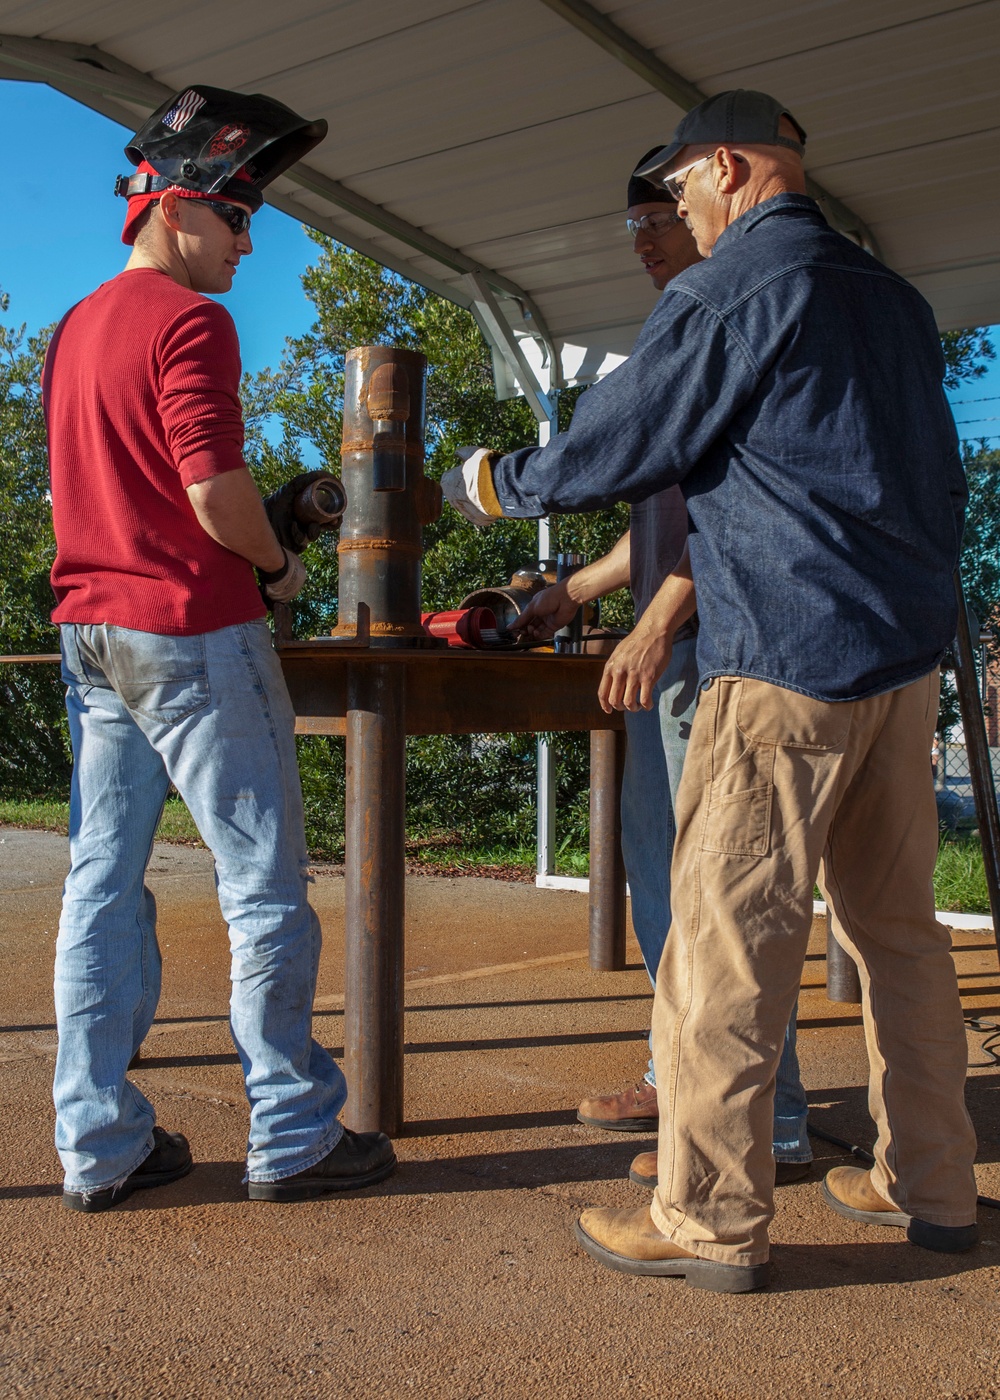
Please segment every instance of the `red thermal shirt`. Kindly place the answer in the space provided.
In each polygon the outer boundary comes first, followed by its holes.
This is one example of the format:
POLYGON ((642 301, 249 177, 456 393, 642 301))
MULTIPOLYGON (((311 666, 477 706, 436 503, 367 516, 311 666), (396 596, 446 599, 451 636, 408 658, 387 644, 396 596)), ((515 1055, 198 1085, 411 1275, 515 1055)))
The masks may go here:
POLYGON ((239 346, 233 320, 221 306, 149 268, 122 272, 73 308, 58 326, 47 355, 43 379, 57 553, 50 580, 58 602, 52 616, 55 622, 105 623, 162 634, 182 635, 210 631, 266 615, 250 563, 213 540, 198 522, 184 488, 244 465, 239 346))

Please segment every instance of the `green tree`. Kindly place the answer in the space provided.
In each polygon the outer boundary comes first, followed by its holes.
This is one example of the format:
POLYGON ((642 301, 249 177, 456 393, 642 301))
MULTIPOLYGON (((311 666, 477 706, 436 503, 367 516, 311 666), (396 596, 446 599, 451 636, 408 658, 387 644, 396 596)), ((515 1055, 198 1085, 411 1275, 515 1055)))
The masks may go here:
MULTIPOLYGON (((969 498, 960 567, 968 606, 994 638, 987 648, 990 659, 1000 659, 1000 452, 989 449, 985 440, 963 444, 963 459, 969 486, 969 498)), ((997 353, 984 327, 943 333, 942 342, 947 369, 945 384, 952 391, 964 383, 982 378, 997 353)), ((958 702, 951 671, 943 672, 939 726, 946 736, 959 722, 958 702)))
MULTIPOLYGON (((0 576, 0 650, 5 654, 52 653, 58 649, 58 636, 48 617, 54 603, 48 578, 55 551, 49 502, 44 418, 41 403, 40 372, 51 329, 29 338, 23 326, 16 330, 0 325, 0 547, 4 564, 0 576)), ((36 663, 0 666, 0 723, 4 739, 0 747, 0 795, 12 797, 45 795, 62 792, 68 783, 70 764, 68 734, 57 666, 36 663)))

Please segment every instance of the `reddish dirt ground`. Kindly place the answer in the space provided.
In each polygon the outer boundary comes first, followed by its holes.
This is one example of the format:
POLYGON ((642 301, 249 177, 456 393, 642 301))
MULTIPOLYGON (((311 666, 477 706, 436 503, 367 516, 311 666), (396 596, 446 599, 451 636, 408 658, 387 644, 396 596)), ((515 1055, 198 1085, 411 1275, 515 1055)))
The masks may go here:
MULTIPOLYGON (((821 1207, 819 1173, 846 1158, 817 1140, 817 1177, 779 1191, 773 1233, 774 1280, 769 1293, 735 1298, 694 1291, 677 1281, 639 1279, 602 1270, 574 1246, 572 1222, 586 1204, 640 1204, 644 1193, 625 1178, 630 1160, 649 1140, 603 1133, 577 1123, 574 1105, 589 1091, 623 1087, 643 1071, 650 990, 633 944, 628 971, 595 974, 586 967, 586 897, 475 878, 411 878, 407 890, 407 1119, 397 1176, 369 1191, 296 1206, 247 1203, 241 1183, 247 1117, 237 1061, 227 1032, 227 948, 206 852, 158 845, 151 867, 165 960, 164 997, 136 1079, 158 1106, 163 1124, 189 1134, 198 1165, 187 1179, 86 1218, 62 1210, 49 1097, 55 1041, 51 1000, 51 962, 67 843, 57 836, 0 829, 0 953, 8 970, 2 982, 0 1130, 5 1148, 0 1176, 0 1395, 128 1397, 371 1397, 394 1392, 444 1400, 651 1397, 950 1397, 977 1400, 1000 1395, 1000 1215, 981 1210, 982 1245, 966 1256, 933 1256, 907 1245, 898 1231, 856 1226, 821 1207)), ((864 1048, 857 1009, 825 1000, 822 927, 817 922, 800 1004, 800 1052, 814 1123, 851 1140, 870 1144, 864 1048)), ((325 936, 315 1033, 338 1054, 342 1044, 343 880, 321 873, 313 889, 325 936)), ((992 1065, 970 1071, 968 1101, 980 1137, 979 1190, 1000 1197, 1000 1071, 992 1065)), ((955 954, 968 1013, 1000 1013, 996 952, 985 934, 958 933, 955 954)), ((970 1059, 980 1062, 979 1037, 970 1033, 970 1059)))

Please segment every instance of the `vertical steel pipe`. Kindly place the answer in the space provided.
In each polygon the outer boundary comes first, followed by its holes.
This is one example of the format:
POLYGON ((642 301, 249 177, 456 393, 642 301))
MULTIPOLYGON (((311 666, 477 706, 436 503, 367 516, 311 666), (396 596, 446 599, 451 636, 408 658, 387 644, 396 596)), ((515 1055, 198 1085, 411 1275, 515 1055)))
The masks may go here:
POLYGON ((346 968, 345 973, 345 1061, 349 1095, 345 1118, 352 1130, 398 1133, 403 1118, 403 1019, 405 782, 404 667, 390 663, 352 665, 348 677, 346 758, 345 859, 346 968))
POLYGON ((625 752, 625 735, 622 731, 603 730, 590 732, 590 870, 589 947, 591 969, 605 971, 621 970, 625 967, 626 907, 626 880, 621 844, 621 797, 625 752))
POLYGON ((862 1000, 861 984, 858 969, 853 960, 835 939, 833 931, 833 915, 828 906, 826 918, 826 993, 828 1001, 860 1005, 862 1000))
POLYGON ((958 626, 955 647, 955 681, 966 744, 995 938, 1000 955, 1000 817, 983 710, 978 691, 971 633, 960 571, 955 569, 954 583, 958 609, 958 626))
POLYGON ((441 516, 441 486, 423 476, 426 358, 420 353, 386 345, 354 348, 346 355, 342 453, 342 478, 348 501, 340 531, 338 624, 333 635, 355 636, 359 615, 368 607, 371 647, 440 646, 421 627, 422 527, 441 516))

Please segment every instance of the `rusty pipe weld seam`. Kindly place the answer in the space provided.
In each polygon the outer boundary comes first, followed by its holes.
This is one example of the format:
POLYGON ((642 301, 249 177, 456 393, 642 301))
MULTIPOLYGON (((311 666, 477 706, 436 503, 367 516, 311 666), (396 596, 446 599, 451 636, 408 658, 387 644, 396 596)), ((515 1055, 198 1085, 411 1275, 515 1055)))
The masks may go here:
MULTIPOLYGON (((400 438, 393 438, 392 450, 411 458, 418 458, 422 461, 425 455, 425 448, 423 443, 409 438, 404 439, 400 438)), ((371 455, 374 449, 374 439, 369 439, 357 441, 343 441, 341 447, 341 458, 353 454, 364 456, 371 455)))
POLYGON ((423 558, 423 550, 420 544, 385 538, 349 537, 340 541, 337 547, 338 554, 356 551, 391 551, 403 557, 423 558))
MULTIPOLYGON (((424 637, 428 636, 420 624, 397 624, 385 622, 374 622, 369 624, 368 630, 372 636, 404 636, 424 637)), ((342 626, 348 631, 354 631, 349 623, 342 626)))

